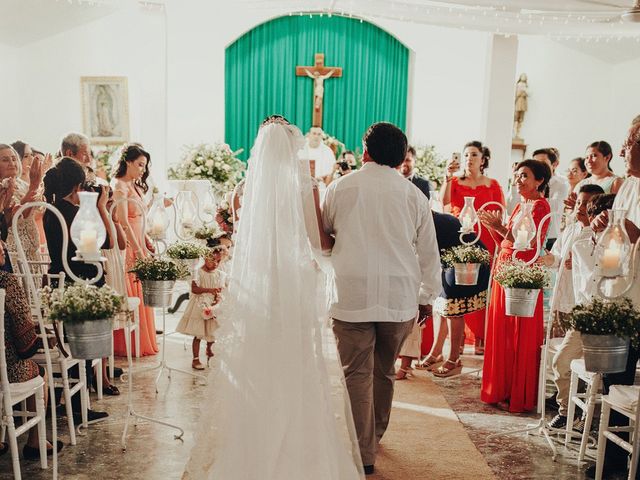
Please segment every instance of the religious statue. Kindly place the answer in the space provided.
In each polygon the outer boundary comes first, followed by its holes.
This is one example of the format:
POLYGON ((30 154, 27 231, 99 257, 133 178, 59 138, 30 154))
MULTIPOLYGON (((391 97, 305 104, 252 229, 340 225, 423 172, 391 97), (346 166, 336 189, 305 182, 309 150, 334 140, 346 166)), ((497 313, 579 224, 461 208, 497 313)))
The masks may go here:
POLYGON ((99 85, 96 90, 96 115, 98 132, 98 136, 107 137, 114 135, 115 122, 114 119, 114 104, 112 96, 106 85, 99 85))
POLYGON ((526 74, 521 74, 516 85, 514 120, 514 125, 513 130, 514 140, 523 141, 520 137, 520 133, 525 114, 528 108, 528 86, 526 74))
POLYGON ((329 72, 322 76, 319 71, 312 72, 305 68, 306 75, 314 80, 314 110, 319 111, 322 107, 324 92, 324 80, 328 79, 333 75, 334 69, 329 70, 329 72))

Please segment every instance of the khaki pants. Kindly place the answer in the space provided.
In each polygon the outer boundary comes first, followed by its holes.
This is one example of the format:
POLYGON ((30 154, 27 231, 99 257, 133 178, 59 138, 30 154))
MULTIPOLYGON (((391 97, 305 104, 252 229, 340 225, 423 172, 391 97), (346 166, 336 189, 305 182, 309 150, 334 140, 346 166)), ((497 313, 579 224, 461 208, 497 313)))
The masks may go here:
POLYGON ((373 465, 375 461, 377 445, 386 430, 389 420, 394 390, 395 372, 395 363, 403 343, 412 330, 414 319, 404 322, 368 322, 358 323, 346 322, 333 319, 333 329, 337 342, 337 346, 344 372, 362 459, 364 465, 373 465))
POLYGON ((563 341, 555 355, 552 362, 552 366, 554 374, 554 381, 558 390, 557 395, 557 402, 559 405, 559 409, 558 413, 566 417, 568 408, 571 372, 570 368, 571 360, 582 358, 582 343, 579 331, 572 330, 568 330, 565 335, 563 341))

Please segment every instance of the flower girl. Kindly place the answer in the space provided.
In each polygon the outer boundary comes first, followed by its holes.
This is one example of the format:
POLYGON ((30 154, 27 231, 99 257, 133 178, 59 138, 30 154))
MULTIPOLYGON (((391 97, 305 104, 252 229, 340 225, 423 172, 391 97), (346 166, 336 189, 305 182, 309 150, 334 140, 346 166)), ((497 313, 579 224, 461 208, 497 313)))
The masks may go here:
POLYGON ((177 327, 178 332, 188 335, 193 335, 192 351, 193 355, 192 368, 196 370, 204 370, 203 366, 199 359, 200 345, 202 338, 207 342, 206 353, 208 359, 214 355, 211 349, 214 339, 214 332, 218 327, 216 307, 221 300, 221 293, 225 285, 225 275, 220 265, 224 255, 225 246, 219 245, 210 249, 205 258, 203 266, 196 271, 196 275, 191 285, 191 295, 185 311, 177 327))

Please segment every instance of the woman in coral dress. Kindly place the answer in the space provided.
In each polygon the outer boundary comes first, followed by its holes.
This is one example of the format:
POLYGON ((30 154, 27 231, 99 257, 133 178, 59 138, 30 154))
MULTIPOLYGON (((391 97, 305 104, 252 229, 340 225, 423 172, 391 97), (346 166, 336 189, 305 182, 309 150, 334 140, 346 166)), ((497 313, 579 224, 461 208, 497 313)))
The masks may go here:
MULTIPOLYGON (((148 189, 146 181, 149 174, 150 155, 138 145, 129 145, 124 148, 116 169, 114 187, 114 201, 124 198, 137 200, 144 205, 143 197, 148 189)), ((146 215, 146 206, 143 212, 138 204, 131 202, 126 203, 122 202, 117 207, 117 215, 126 236, 127 243, 125 257, 125 271, 129 270, 137 259, 148 255, 145 247, 147 243, 146 236, 143 230, 143 215, 146 215)), ((153 355, 157 353, 158 349, 153 309, 145 306, 143 302, 142 285, 133 274, 126 273, 127 293, 129 297, 138 297, 140 301, 139 313, 140 319, 140 332, 135 333, 140 335, 140 355, 153 355)), ((114 335, 114 355, 126 356, 126 348, 123 330, 115 330, 114 335)))
MULTIPOLYGON (((473 141, 466 144, 463 151, 464 161, 464 168, 461 176, 454 175, 458 170, 460 166, 456 161, 451 161, 447 168, 447 176, 442 188, 442 194, 443 204, 454 216, 459 217, 460 212, 464 206, 464 197, 474 197, 474 206, 476 210, 489 202, 496 202, 504 206, 505 200, 503 191, 498 181, 485 175, 485 171, 488 167, 491 154, 489 148, 478 141, 473 141)), ((467 329, 465 333, 468 340, 475 344, 475 354, 482 354, 485 331, 485 310, 482 309, 464 316, 467 329)), ((480 239, 493 258, 497 245, 487 228, 482 228, 480 235, 480 239)), ((486 211, 500 211, 500 207, 496 205, 486 207, 486 211)))
MULTIPOLYGON (((540 366, 540 347, 544 340, 543 296, 539 295, 533 318, 505 315, 505 291, 494 279, 491 288, 491 297, 488 309, 481 400, 486 403, 497 404, 511 412, 520 412, 533 410, 536 406, 538 381, 538 370, 540 366)), ((516 183, 519 193, 525 201, 533 202, 532 215, 537 228, 542 218, 550 212, 550 206, 543 196, 552 173, 546 163, 533 160, 526 160, 519 163, 516 176, 516 183)), ((514 250, 511 229, 521 209, 520 203, 512 214, 507 225, 503 225, 499 214, 489 212, 481 212, 479 216, 484 227, 488 228, 496 239, 502 239, 501 246, 494 268, 499 268, 502 263, 511 261, 514 250)), ((529 261, 534 256, 536 246, 534 238, 530 249, 517 254, 518 260, 529 261)), ((542 239, 546 236, 548 222, 544 222, 542 239)))

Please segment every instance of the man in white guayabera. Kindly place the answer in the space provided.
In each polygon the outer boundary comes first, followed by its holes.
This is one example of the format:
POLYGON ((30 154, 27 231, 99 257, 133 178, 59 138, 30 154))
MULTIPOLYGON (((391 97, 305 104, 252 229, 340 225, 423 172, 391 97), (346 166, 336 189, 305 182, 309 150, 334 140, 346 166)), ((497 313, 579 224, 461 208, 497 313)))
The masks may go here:
POLYGON ((337 298, 329 308, 347 385, 365 473, 373 473, 377 447, 388 425, 392 401, 395 375, 395 362, 404 341, 411 331, 414 323, 430 315, 431 303, 441 291, 440 260, 434 226, 427 197, 395 169, 403 162, 407 149, 407 138, 400 129, 390 123, 376 123, 369 128, 364 137, 363 165, 361 169, 334 182, 327 189, 322 211, 324 230, 336 238, 331 257, 335 275, 337 298))

